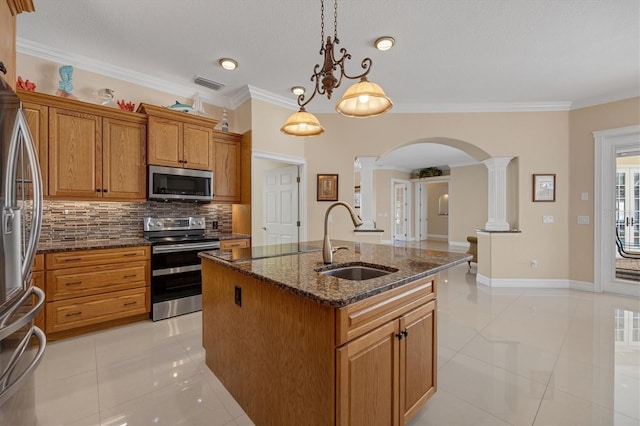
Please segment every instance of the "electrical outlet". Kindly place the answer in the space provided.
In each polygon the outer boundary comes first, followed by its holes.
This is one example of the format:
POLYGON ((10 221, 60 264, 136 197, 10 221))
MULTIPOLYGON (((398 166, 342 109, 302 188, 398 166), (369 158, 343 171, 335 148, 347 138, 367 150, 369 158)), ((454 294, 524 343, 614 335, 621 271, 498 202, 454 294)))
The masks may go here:
POLYGON ((549 224, 554 222, 554 217, 552 216, 543 216, 543 224, 549 224))
POLYGON ((582 192, 581 195, 581 200, 583 201, 587 201, 589 198, 589 193, 587 192, 582 192))
POLYGON ((235 294, 235 304, 241 307, 242 305, 242 292, 241 287, 237 286, 236 285, 234 290, 235 294))
POLYGON ((537 260, 533 259, 530 261, 530 265, 532 269, 536 269, 538 265, 538 264, 537 260))

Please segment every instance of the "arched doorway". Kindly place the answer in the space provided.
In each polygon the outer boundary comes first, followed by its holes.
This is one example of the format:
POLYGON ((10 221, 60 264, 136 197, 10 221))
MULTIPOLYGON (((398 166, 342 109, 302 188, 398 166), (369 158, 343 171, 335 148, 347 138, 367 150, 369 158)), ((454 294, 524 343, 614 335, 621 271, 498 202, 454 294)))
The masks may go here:
POLYGON ((484 228, 487 217, 487 198, 488 188, 487 167, 481 162, 491 157, 487 152, 466 141, 442 137, 429 137, 408 142, 397 146, 378 157, 375 163, 375 200, 376 221, 386 230, 382 241, 388 243, 393 242, 395 225, 404 218, 397 218, 397 212, 406 212, 410 219, 407 240, 416 241, 432 237, 446 240, 451 245, 467 246, 466 237, 475 234, 474 229, 484 228), (399 209, 384 202, 393 204, 394 196, 393 181, 406 180, 411 182, 408 199, 401 201, 409 204, 408 209, 399 209), (429 168, 436 167, 443 171, 443 176, 420 179, 413 174, 416 170, 429 168), (438 198, 446 192, 450 204, 448 211, 443 212, 438 209, 438 198), (443 191, 441 187, 437 189, 437 197, 429 204, 429 187, 436 194, 436 181, 447 188, 443 191), (449 186, 452 171, 457 179, 449 186), (432 232, 429 231, 429 216, 431 216, 432 232), (454 229, 453 235, 449 234, 448 229, 454 229), (466 221, 466 227, 459 226, 466 221))

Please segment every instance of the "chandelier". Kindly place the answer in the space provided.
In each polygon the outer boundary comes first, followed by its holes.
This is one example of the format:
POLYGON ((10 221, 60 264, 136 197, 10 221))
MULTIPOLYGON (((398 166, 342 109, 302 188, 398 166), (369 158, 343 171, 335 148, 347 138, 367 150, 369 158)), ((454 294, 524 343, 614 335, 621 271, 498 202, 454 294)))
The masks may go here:
POLYGON ((364 71, 358 75, 348 75, 344 70, 345 61, 352 58, 345 48, 340 49, 341 56, 337 59, 334 50, 339 41, 337 34, 337 0, 334 0, 334 37, 327 36, 325 45, 324 32, 324 0, 321 0, 321 44, 320 55, 324 56, 323 65, 316 64, 310 80, 315 83, 314 92, 306 99, 304 93, 298 96, 297 101, 300 108, 298 112, 294 113, 281 128, 282 132, 289 135, 306 137, 319 135, 325 131, 314 115, 306 111, 305 107, 317 94, 324 95, 331 99, 334 89, 339 88, 344 78, 361 80, 348 88, 335 107, 336 111, 344 116, 361 118, 376 116, 384 113, 392 108, 392 102, 385 94, 380 86, 367 80, 367 76, 371 69, 372 61, 369 57, 362 60, 361 67, 364 71))

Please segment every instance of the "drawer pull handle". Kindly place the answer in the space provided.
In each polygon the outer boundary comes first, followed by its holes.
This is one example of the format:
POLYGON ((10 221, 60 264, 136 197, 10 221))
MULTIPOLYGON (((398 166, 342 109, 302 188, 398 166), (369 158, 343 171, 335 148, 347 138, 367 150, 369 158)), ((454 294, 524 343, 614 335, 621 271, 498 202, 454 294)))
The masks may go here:
POLYGON ((133 302, 128 302, 124 303, 124 306, 129 306, 137 304, 137 302, 135 301, 131 301, 133 302))
POLYGON ((64 259, 65 262, 78 261, 82 260, 82 258, 68 258, 64 259))
POLYGON ((138 254, 136 253, 127 253, 123 254, 124 257, 128 257, 135 256, 138 254))
POLYGON ((73 286, 82 284, 82 281, 77 281, 73 282, 68 282, 64 284, 68 286, 73 286))
POLYGON ((78 312, 71 312, 66 314, 66 317, 69 317, 81 315, 83 313, 80 311, 76 311, 78 312))
POLYGON ((137 276, 137 274, 128 274, 130 275, 126 275, 122 278, 133 278, 137 276))

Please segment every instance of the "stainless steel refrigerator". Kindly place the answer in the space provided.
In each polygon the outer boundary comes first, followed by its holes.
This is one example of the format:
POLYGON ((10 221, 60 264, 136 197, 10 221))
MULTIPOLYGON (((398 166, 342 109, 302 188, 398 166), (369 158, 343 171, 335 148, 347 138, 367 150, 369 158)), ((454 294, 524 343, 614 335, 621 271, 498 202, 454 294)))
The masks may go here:
POLYGON ((44 305, 45 293, 31 284, 31 272, 40 234, 42 215, 42 181, 35 147, 18 97, 0 76, 0 272, 0 424, 13 424, 12 414, 23 420, 30 415, 24 409, 35 411, 35 407, 25 407, 25 391, 33 379, 32 374, 41 360, 46 343, 45 333, 33 324, 35 316, 44 305))

